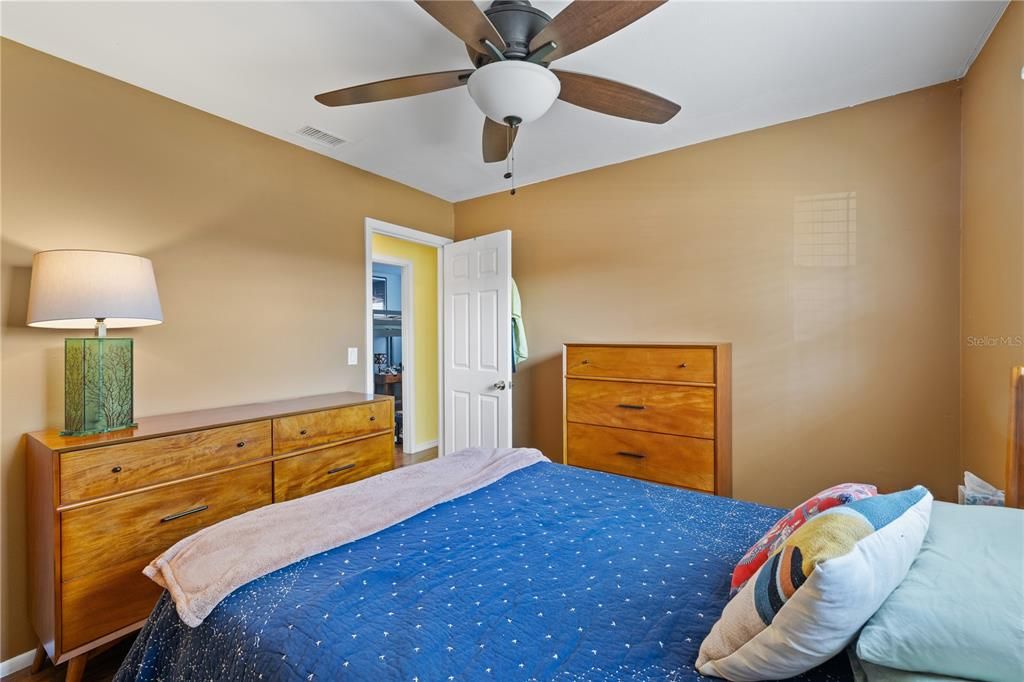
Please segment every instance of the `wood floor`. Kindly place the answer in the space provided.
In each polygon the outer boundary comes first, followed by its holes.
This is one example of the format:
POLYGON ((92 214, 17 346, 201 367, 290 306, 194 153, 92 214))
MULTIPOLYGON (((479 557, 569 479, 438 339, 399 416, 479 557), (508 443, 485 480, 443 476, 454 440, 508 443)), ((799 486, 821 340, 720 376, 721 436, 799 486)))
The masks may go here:
POLYGON ((438 447, 429 448, 414 454, 404 454, 400 445, 395 445, 394 464, 395 468, 407 466, 438 458, 438 447))
MULTIPOLYGON (((129 637, 110 649, 89 660, 82 682, 110 682, 129 650, 134 637, 129 637)), ((31 674, 28 668, 1 678, 0 682, 64 682, 66 671, 66 664, 55 668, 48 660, 42 670, 35 674, 31 674)), ((437 458, 439 449, 435 447, 409 455, 402 452, 401 446, 396 446, 394 454, 394 464, 396 468, 408 466, 437 458)))
MULTIPOLYGON (((135 638, 131 636, 105 651, 90 659, 86 667, 82 682, 110 682, 116 673, 122 661, 126 656, 135 638)), ((2 682, 64 682, 67 664, 55 667, 48 659, 41 671, 34 674, 27 668, 2 678, 2 682)))

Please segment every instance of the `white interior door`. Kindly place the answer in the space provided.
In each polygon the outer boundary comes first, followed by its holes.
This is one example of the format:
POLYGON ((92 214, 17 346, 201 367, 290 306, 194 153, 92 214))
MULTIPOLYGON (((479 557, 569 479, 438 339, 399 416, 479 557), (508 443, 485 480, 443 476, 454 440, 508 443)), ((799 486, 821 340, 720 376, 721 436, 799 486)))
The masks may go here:
POLYGON ((444 432, 441 454, 452 453, 467 447, 511 447, 511 432, 511 232, 506 230, 464 241, 448 244, 443 247, 443 325, 444 329, 443 354, 444 432))

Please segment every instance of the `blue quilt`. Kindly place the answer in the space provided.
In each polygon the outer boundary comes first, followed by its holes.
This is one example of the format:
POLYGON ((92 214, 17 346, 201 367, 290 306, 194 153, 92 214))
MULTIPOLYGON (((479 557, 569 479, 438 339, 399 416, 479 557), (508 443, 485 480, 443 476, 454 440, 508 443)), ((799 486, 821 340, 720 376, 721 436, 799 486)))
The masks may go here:
MULTIPOLYGON (((593 471, 542 463, 513 473, 483 489, 431 509, 369 537, 302 560, 240 588, 217 607, 199 628, 183 625, 165 592, 119 671, 116 680, 402 680, 411 682, 485 680, 663 680, 702 679, 693 667, 700 644, 727 601, 731 569, 748 548, 783 512, 777 509, 655 485, 593 471)), ((833 681, 853 679, 843 654, 804 678, 833 681)))

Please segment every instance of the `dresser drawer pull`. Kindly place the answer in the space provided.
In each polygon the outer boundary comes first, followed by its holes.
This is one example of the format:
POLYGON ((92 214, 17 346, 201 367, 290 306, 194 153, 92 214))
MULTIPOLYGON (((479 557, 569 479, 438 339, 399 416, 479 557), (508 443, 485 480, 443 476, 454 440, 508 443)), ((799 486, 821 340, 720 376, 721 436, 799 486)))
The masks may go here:
POLYGON ((348 464, 337 467, 331 469, 327 471, 328 475, 337 473, 354 468, 356 466, 355 463, 348 464))
POLYGON ((119 466, 115 466, 111 469, 111 473, 119 473, 122 471, 122 467, 118 465, 119 466))
POLYGON ((683 362, 678 365, 678 368, 686 368, 687 366, 688 365, 684 362, 683 362))
POLYGON ((590 360, 586 359, 585 359, 581 361, 581 364, 585 365, 590 364, 590 360))
POLYGON ((372 415, 369 417, 369 421, 374 421, 376 420, 376 416, 372 415))
POLYGON ((204 511, 208 509, 208 505, 203 505, 198 507, 163 517, 160 521, 162 523, 173 521, 180 518, 204 511))
POLYGON ((304 429, 300 431, 300 435, 304 436, 308 433, 306 429, 304 429))
POLYGON ((619 451, 615 454, 626 457, 637 459, 641 459, 645 458, 646 454, 627 451, 619 451))
POLYGON ((241 448, 243 448, 246 444, 246 442, 244 441, 239 441, 236 445, 236 447, 241 448))
POLYGON ((645 406, 641 405, 627 404, 621 404, 621 403, 616 406, 623 409, 640 410, 644 410, 645 406))

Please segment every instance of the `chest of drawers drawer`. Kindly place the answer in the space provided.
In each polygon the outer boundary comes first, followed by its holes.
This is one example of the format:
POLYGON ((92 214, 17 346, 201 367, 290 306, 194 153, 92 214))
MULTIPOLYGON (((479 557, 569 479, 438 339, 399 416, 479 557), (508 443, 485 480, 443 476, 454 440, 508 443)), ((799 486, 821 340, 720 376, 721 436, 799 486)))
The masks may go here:
POLYGON ((133 625, 145 619, 154 608, 163 590, 141 572, 148 560, 142 559, 124 564, 109 570, 90 574, 61 584, 61 596, 62 604, 61 621, 64 648, 70 650, 110 633, 133 625))
POLYGON ((181 539, 206 526, 270 503, 272 499, 272 474, 270 462, 233 471, 144 491, 62 512, 61 525, 61 540, 63 556, 62 578, 66 581, 139 558, 149 560, 181 539))
POLYGON ((715 448, 712 440, 582 424, 569 423, 568 428, 567 464, 708 492, 714 492, 714 462, 715 448))
POLYGON ((101 497, 208 472, 271 456, 271 421, 265 421, 198 431, 105 447, 74 451, 62 454, 60 460, 60 500, 64 505, 101 497))
POLYGON ((274 464, 274 502, 285 501, 356 481, 392 469, 394 448, 392 436, 388 433, 351 443, 329 447, 278 460, 274 464))
POLYGON ((567 379, 566 384, 567 408, 566 417, 568 421, 680 435, 710 438, 714 437, 715 415, 715 389, 701 387, 574 379, 567 379))
POLYGON ((631 347, 601 346, 569 346, 566 350, 565 367, 567 376, 584 378, 591 377, 706 383, 713 383, 715 379, 715 350, 708 348, 690 348, 637 346, 631 347))
POLYGON ((317 446, 323 444, 392 429, 392 401, 378 401, 344 408, 283 417, 274 420, 273 427, 274 453, 279 454, 317 446))

